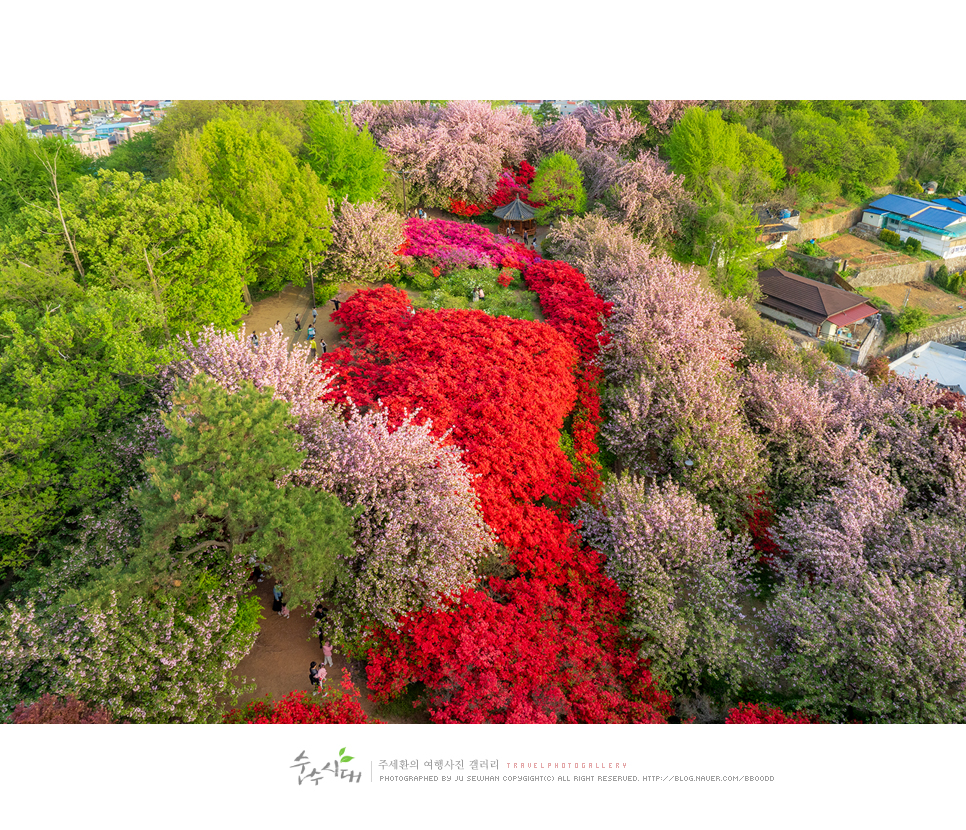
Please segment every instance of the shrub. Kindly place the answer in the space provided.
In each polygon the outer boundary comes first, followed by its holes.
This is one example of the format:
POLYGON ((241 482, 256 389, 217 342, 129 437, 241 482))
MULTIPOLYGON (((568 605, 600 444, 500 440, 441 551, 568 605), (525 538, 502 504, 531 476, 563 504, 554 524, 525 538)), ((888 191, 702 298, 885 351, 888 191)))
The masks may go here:
POLYGON ((880 241, 892 245, 901 245, 901 240, 898 233, 892 231, 887 229, 882 229, 879 234, 880 241))
POLYGON ((849 365, 850 359, 846 354, 844 348, 839 344, 833 341, 824 341, 819 349, 832 361, 841 365, 849 365))
POLYGON ((944 263, 932 276, 932 281, 936 283, 940 288, 949 289, 949 281, 950 275, 947 267, 944 263))
POLYGON ((800 711, 785 713, 779 707, 772 708, 762 704, 741 703, 736 707, 729 710, 725 724, 804 724, 821 723, 820 719, 800 711))
POLYGON ((72 696, 62 697, 52 694, 46 694, 37 701, 30 705, 22 703, 15 707, 11 721, 15 724, 108 724, 113 722, 108 709, 92 706, 72 696))
POLYGON ((921 241, 912 237, 908 237, 905 241, 904 246, 909 253, 917 253, 921 251, 922 247, 921 241))

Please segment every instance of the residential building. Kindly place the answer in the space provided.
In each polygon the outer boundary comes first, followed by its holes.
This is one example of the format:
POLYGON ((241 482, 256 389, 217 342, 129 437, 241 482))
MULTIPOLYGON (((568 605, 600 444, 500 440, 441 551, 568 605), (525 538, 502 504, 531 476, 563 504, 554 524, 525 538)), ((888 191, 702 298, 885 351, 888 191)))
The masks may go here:
POLYGON ((33 101, 19 100, 18 102, 21 106, 26 119, 37 119, 46 118, 46 112, 43 101, 33 101))
POLYGON ((84 155, 94 158, 98 158, 110 155, 112 149, 109 140, 105 138, 101 139, 88 139, 86 137, 80 140, 75 139, 72 145, 84 155))
POLYGON ((898 233, 901 241, 911 238, 919 240, 923 249, 945 258, 956 257, 966 255, 966 196, 928 201, 911 197, 890 194, 871 203, 863 212, 862 223, 876 229, 886 229, 898 233))
POLYGON ((842 345, 855 363, 862 365, 874 345, 885 333, 877 310, 866 302, 863 295, 791 273, 776 267, 759 273, 758 282, 763 295, 756 308, 761 315, 786 325, 791 324, 802 333, 819 341, 831 341, 842 345))
POLYGON ((798 230, 800 215, 799 210, 779 209, 774 209, 764 205, 760 205, 755 208, 758 218, 757 235, 756 239, 768 249, 778 249, 787 245, 787 238, 789 234, 798 230))
POLYGON ((79 110, 83 110, 91 112, 101 110, 109 112, 113 112, 113 102, 110 100, 75 100, 75 108, 79 110))
POLYGON ((44 101, 45 111, 45 117, 53 124, 61 126, 69 127, 72 122, 71 109, 68 101, 60 100, 56 101, 44 101))
POLYGON ((133 123, 122 123, 119 128, 114 133, 114 140, 118 143, 128 140, 138 133, 147 131, 152 128, 150 123, 145 121, 140 121, 133 123))
POLYGON ((0 101, 0 124, 15 123, 26 121, 22 105, 17 101, 0 101))

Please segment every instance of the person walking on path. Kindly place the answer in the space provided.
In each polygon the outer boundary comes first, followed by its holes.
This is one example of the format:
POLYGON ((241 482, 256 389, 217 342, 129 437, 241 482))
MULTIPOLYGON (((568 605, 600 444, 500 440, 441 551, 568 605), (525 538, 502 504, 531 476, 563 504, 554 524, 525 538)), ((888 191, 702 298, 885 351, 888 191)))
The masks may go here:
POLYGON ((301 331, 301 323, 300 314, 296 313, 295 318, 295 332, 301 331))
POLYGON ((311 661, 309 673, 309 677, 310 689, 314 692, 318 689, 319 681, 318 674, 319 672, 316 661, 311 661))
POLYGON ((321 339, 320 338, 321 352, 323 354, 327 353, 327 345, 325 341, 321 339))
POLYGON ((332 658, 333 650, 331 643, 325 642, 323 646, 323 653, 324 657, 323 666, 333 666, 333 662, 332 658))
POLYGON ((317 308, 313 307, 312 311, 313 325, 313 327, 315 323, 317 318, 317 308))
POLYGON ((259 341, 257 334, 253 332, 251 339, 252 348, 256 350, 258 349, 259 341))
POLYGON ((317 357, 317 346, 316 342, 313 337, 309 342, 310 352, 310 356, 314 361, 317 357))
POLYGON ((316 333, 314 325, 310 325, 307 330, 307 339, 310 340, 314 339, 316 333))
POLYGON ((282 606, 282 599, 283 593, 280 585, 276 584, 273 588, 273 603, 272 610, 281 616, 282 606))
POLYGON ((342 301, 334 297, 333 297, 332 301, 334 305, 335 311, 337 312, 339 311, 339 307, 342 302, 342 301))
POLYGON ((317 679, 318 685, 318 692, 323 696, 327 696, 327 691, 324 686, 327 676, 327 671, 323 666, 319 666, 318 669, 317 679))

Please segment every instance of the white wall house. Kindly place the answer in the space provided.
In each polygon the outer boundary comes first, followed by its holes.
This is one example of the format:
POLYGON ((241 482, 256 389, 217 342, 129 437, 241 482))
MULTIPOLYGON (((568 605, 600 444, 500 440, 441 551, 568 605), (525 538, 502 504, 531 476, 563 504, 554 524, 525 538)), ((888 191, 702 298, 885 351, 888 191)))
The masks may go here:
POLYGON ((862 222, 878 229, 887 229, 897 233, 902 241, 911 238, 919 240, 923 249, 945 258, 957 257, 966 255, 966 197, 928 201, 891 194, 873 202, 864 210, 862 222))

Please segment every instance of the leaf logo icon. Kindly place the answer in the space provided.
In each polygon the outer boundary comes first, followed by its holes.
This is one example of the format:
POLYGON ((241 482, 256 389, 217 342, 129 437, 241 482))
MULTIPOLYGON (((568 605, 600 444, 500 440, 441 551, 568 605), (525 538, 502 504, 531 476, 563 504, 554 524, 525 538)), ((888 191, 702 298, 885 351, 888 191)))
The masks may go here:
POLYGON ((349 762, 353 760, 354 756, 345 755, 346 748, 344 747, 339 750, 339 760, 341 763, 345 763, 349 762))

